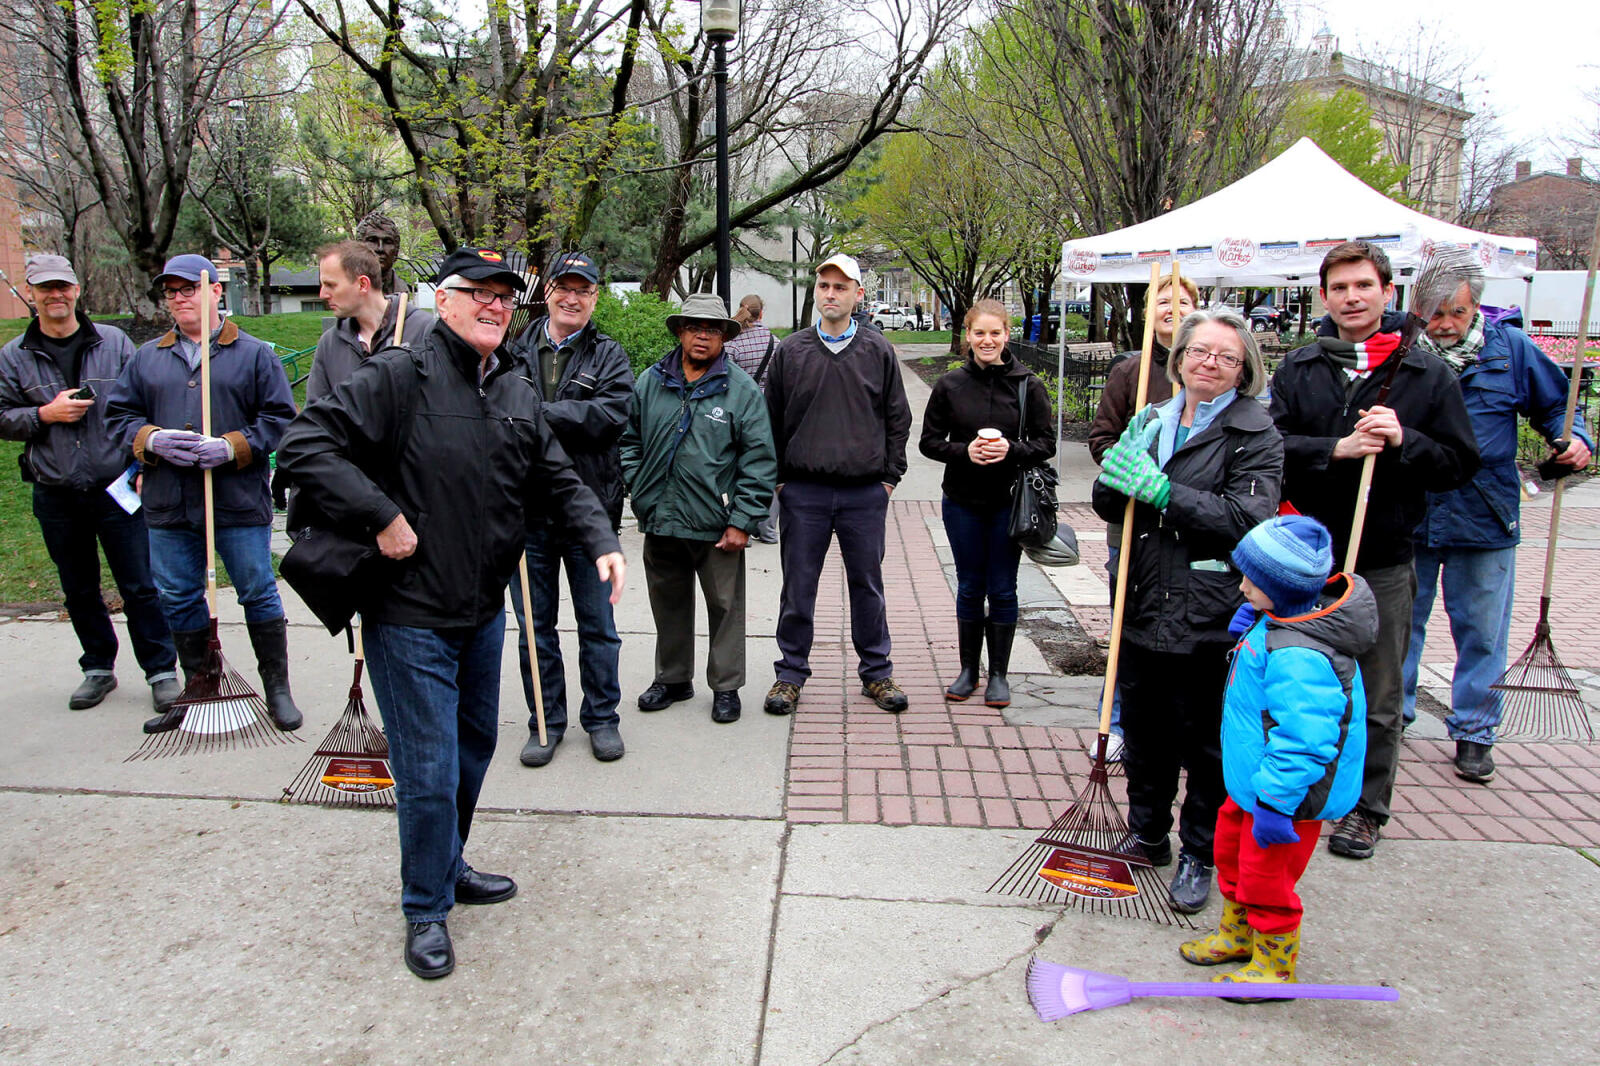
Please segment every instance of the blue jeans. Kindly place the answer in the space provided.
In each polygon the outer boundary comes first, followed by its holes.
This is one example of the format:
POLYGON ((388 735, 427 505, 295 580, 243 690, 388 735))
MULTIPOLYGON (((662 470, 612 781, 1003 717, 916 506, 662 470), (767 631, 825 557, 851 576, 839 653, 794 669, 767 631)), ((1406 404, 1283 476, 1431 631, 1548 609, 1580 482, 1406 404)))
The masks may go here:
MULTIPOLYGON (((150 562, 155 583, 169 627, 176 632, 191 631, 207 628, 209 620, 205 577, 206 561, 204 528, 200 527, 149 528, 150 562)), ((223 562, 248 623, 260 622, 285 617, 272 568, 270 552, 271 525, 220 527, 215 530, 216 549, 223 562)))
POLYGON ((467 867, 462 856, 481 788, 497 739, 501 656, 505 632, 503 613, 478 628, 425 629, 366 621, 364 629, 366 664, 390 746, 390 764, 395 777, 402 880, 402 909, 408 922, 443 921, 455 903, 454 884, 467 867))
POLYGON ((118 651, 118 640, 101 592, 100 551, 104 555, 124 603, 124 612, 135 657, 150 682, 175 677, 176 653, 151 573, 149 541, 142 513, 127 514, 105 491, 74 489, 34 484, 33 511, 40 524, 44 542, 60 578, 67 611, 82 650, 78 665, 86 672, 111 673, 118 651))
POLYGON ((1515 576, 1515 548, 1485 549, 1430 549, 1417 546, 1415 556, 1417 592, 1413 608, 1410 644, 1403 671, 1405 721, 1414 720, 1418 677, 1427 624, 1442 577, 1444 601, 1457 658, 1452 678, 1451 715, 1445 719, 1450 738, 1493 745, 1502 710, 1502 694, 1490 688, 1504 673, 1515 576))
POLYGON ((1022 548, 1008 534, 1010 505, 988 509, 971 508, 944 497, 942 505, 943 520, 950 544, 957 577, 956 616, 959 621, 1014 624, 1018 617, 1017 577, 1022 548))
MULTIPOLYGON (((580 684, 583 694, 579 722, 587 733, 620 724, 616 709, 621 699, 619 668, 621 642, 614 623, 610 584, 602 581, 581 544, 564 538, 548 524, 541 522, 527 533, 526 552, 535 636, 548 737, 553 740, 562 737, 568 723, 564 664, 557 632, 560 570, 564 561, 577 629, 580 684)), ((519 660, 531 734, 536 729, 535 704, 519 576, 512 576, 510 587, 519 633, 519 660)))

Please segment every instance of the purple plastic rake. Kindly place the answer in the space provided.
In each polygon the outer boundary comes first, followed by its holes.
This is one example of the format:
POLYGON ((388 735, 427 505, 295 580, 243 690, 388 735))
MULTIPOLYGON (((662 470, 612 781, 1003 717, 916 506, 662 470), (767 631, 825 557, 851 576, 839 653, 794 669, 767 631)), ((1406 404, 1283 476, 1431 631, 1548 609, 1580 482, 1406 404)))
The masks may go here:
POLYGON ((1028 997, 1041 1020, 1054 1021, 1071 1014, 1127 1004, 1132 998, 1159 996, 1273 999, 1320 999, 1394 1001, 1398 999, 1398 989, 1379 986, 1189 982, 1133 982, 1119 976, 1041 961, 1035 957, 1030 962, 1027 973, 1028 997))

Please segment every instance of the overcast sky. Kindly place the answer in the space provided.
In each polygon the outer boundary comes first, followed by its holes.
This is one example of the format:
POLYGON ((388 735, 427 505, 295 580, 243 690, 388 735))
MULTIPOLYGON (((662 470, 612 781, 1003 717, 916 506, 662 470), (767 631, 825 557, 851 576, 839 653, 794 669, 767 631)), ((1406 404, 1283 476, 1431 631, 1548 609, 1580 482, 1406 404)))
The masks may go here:
POLYGON ((1398 45, 1410 37, 1420 21, 1436 29, 1443 41, 1456 43, 1467 54, 1480 57, 1474 69, 1482 80, 1463 86, 1469 109, 1476 110, 1486 101, 1501 118, 1502 126, 1513 139, 1528 141, 1535 170, 1560 169, 1569 151, 1564 142, 1600 125, 1600 105, 1585 101, 1584 92, 1600 89, 1600 5, 1556 0, 1396 0, 1366 8, 1321 0, 1312 0, 1301 9, 1299 39, 1306 44, 1324 21, 1339 38, 1340 50, 1350 55, 1382 51, 1386 34, 1398 45))

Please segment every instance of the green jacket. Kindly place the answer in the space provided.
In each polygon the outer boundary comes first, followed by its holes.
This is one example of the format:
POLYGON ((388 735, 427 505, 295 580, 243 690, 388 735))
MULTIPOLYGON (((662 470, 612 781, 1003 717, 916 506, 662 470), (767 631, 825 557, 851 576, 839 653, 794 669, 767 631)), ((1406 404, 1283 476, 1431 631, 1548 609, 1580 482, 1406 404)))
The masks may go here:
POLYGON ((753 534, 768 514, 777 474, 776 457, 766 407, 760 390, 747 373, 722 356, 692 385, 683 378, 681 349, 677 348, 638 376, 633 407, 620 442, 621 465, 642 533, 716 542, 729 525, 753 534))

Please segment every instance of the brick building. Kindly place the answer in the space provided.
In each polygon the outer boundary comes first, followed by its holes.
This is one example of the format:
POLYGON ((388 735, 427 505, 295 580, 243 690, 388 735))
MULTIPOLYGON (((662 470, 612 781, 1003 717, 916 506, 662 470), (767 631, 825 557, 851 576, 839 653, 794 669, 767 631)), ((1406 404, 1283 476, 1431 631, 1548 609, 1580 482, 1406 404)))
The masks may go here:
POLYGON ((1483 226, 1493 232, 1536 238, 1540 243, 1538 268, 1548 270, 1587 268, 1597 215, 1600 211, 1600 182, 1583 174, 1580 158, 1568 158, 1564 172, 1533 173, 1529 161, 1517 162, 1514 179, 1493 189, 1483 226))

